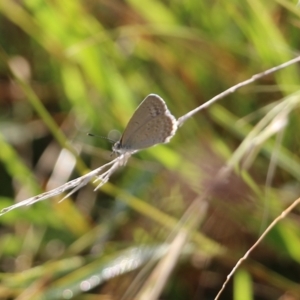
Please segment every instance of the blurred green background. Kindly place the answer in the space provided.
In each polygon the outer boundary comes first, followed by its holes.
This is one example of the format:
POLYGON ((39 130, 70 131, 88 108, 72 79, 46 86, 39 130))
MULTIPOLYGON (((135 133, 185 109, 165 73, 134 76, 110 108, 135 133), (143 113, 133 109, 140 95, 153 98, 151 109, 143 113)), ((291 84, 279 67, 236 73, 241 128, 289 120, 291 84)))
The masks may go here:
MULTIPOLYGON (((173 115, 178 118, 230 87, 256 74, 297 56, 300 43, 300 9, 295 1, 278 0, 274 1, 251 0, 245 1, 160 1, 146 0, 110 1, 0 0, 0 209, 56 187, 110 161, 111 145, 107 140, 88 137, 87 132, 107 136, 112 129, 122 132, 135 109, 148 94, 156 93, 164 99, 173 115)), ((266 139, 236 163, 235 170, 226 181, 217 184, 208 197, 209 209, 204 220, 185 247, 173 273, 165 285, 160 299, 213 299, 236 261, 251 246, 268 224, 299 196, 300 164, 299 65, 294 65, 239 90, 196 115, 182 126, 169 144, 154 147, 135 154, 124 168, 117 171, 103 188, 95 192, 91 183, 60 204, 61 196, 24 208, 20 208, 0 217, 0 299, 119 299, 133 282, 137 288, 144 282, 138 275, 144 268, 144 264, 159 251, 189 205, 208 186, 214 184, 217 172, 230 158, 256 124, 278 105, 284 107, 269 118, 276 121, 280 112, 284 112, 282 119, 288 122, 283 134, 266 139), (269 181, 271 160, 277 168, 269 181), (248 168, 243 170, 243 162, 248 160, 248 168)), ((300 226, 299 207, 277 225, 236 274, 220 299, 300 299, 300 226)))

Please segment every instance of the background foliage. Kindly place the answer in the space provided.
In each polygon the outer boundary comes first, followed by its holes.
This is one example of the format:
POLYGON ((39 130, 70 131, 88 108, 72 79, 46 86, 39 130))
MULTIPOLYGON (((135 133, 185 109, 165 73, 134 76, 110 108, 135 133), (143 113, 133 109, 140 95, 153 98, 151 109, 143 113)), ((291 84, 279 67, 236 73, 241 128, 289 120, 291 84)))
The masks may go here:
MULTIPOLYGON (((297 55, 299 44, 300 11, 295 2, 283 0, 271 1, 250 0, 246 1, 170 1, 138 0, 116 1, 88 0, 84 1, 0 0, 0 110, 0 204, 1 208, 61 184, 103 164, 110 159, 111 145, 105 140, 86 137, 87 132, 104 135, 115 129, 122 132, 134 110, 143 98, 150 93, 156 93, 164 98, 171 112, 178 118, 222 91, 255 74, 286 61, 297 55)), ((94 192, 91 184, 80 190, 70 199, 58 204, 59 198, 44 201, 24 209, 19 209, 0 217, 0 268, 1 272, 0 299, 119 299, 152 255, 158 252, 188 205, 207 186, 214 182, 215 175, 258 122, 278 103, 290 103, 291 96, 299 104, 299 66, 295 65, 263 79, 238 91, 187 121, 168 145, 161 145, 138 153, 100 191, 94 192), (119 196, 122 190, 137 198, 126 198, 119 196)), ((238 170, 210 194, 210 207, 196 237, 191 239, 166 286, 160 299, 213 299, 236 260, 252 245, 262 231, 285 207, 299 196, 300 163, 299 158, 299 109, 295 108, 288 114, 288 123, 278 149, 275 175, 270 185, 266 180, 270 170, 270 160, 276 148, 276 136, 261 144, 248 170, 238 170)), ((300 294, 300 248, 299 213, 298 208, 275 228, 236 274, 220 299, 297 299, 300 294)))

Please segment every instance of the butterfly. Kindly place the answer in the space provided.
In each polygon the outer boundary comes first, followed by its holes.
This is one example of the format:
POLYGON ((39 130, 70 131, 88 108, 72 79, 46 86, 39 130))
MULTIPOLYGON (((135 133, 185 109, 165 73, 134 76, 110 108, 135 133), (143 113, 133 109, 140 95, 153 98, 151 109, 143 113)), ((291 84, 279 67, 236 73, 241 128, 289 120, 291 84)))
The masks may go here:
POLYGON ((133 153, 139 150, 154 146, 154 145, 162 143, 168 143, 175 133, 178 127, 176 118, 172 115, 163 99, 159 96, 155 94, 149 94, 141 103, 137 108, 130 120, 120 140, 113 145, 113 152, 118 154, 133 153))

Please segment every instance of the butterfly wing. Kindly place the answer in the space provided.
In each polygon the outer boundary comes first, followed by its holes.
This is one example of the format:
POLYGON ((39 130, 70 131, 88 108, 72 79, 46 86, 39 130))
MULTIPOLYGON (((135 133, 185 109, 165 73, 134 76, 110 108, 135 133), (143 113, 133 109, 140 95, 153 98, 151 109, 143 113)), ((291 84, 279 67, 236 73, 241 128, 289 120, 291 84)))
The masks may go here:
POLYGON ((174 135, 177 129, 177 122, 175 118, 171 114, 169 115, 162 114, 157 116, 143 124, 135 133, 134 135, 130 136, 126 143, 122 146, 128 150, 137 150, 147 148, 155 145, 161 143, 165 143, 169 142, 174 135))
POLYGON ((135 111, 126 128, 120 141, 119 145, 120 151, 122 148, 124 153, 127 150, 135 150, 147 148, 159 143, 167 143, 175 133, 177 129, 177 122, 175 118, 168 109, 163 99, 154 94, 149 94, 142 102, 135 111))

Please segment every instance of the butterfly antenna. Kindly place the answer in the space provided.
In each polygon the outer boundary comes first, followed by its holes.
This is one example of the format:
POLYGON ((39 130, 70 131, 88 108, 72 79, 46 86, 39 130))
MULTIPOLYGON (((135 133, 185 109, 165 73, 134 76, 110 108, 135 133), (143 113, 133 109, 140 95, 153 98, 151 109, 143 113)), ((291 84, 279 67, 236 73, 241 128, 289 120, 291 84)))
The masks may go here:
POLYGON ((97 137, 105 139, 110 141, 111 143, 115 143, 115 141, 106 137, 98 135, 93 134, 91 133, 87 133, 88 136, 97 137))

